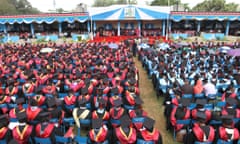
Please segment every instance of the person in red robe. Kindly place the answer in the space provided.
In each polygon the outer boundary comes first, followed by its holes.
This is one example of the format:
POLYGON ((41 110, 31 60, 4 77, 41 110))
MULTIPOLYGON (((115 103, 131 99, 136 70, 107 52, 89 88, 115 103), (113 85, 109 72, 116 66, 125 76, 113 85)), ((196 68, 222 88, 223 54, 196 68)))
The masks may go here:
POLYGON ((96 110, 95 109, 92 113, 92 119, 96 119, 101 118, 104 122, 108 122, 108 121, 110 117, 109 113, 106 109, 105 106, 106 108, 106 101, 102 98, 101 98, 98 100, 99 106, 96 110))
POLYGON ((143 124, 143 126, 140 130, 139 135, 138 133, 138 138, 139 138, 147 142, 150 141, 154 142, 154 144, 162 144, 162 137, 159 131, 155 128, 154 127, 155 122, 152 118, 148 117, 145 117, 143 124))
POLYGON ((116 143, 117 141, 124 144, 126 143, 131 144, 135 144, 137 139, 137 133, 135 129, 131 124, 131 120, 128 115, 124 115, 121 119, 121 125, 118 127, 114 129, 113 136, 113 142, 116 143))
POLYGON ((114 100, 114 107, 110 108, 110 111, 109 111, 111 119, 111 123, 113 127, 117 127, 119 126, 121 117, 127 114, 127 111, 121 106, 122 104, 122 100, 118 99, 116 100, 114 100))
POLYGON ((52 143, 55 143, 55 127, 54 123, 51 123, 49 122, 50 114, 49 112, 43 112, 38 116, 40 116, 40 120, 41 122, 36 125, 35 130, 35 134, 37 137, 44 138, 50 138, 52 143))
POLYGON ((209 143, 213 143, 213 142, 215 138, 215 130, 212 126, 206 125, 207 116, 203 112, 201 113, 197 113, 196 117, 196 121, 193 125, 192 131, 187 133, 184 137, 184 144, 191 144, 197 142, 209 143))
POLYGON ((9 122, 8 120, 8 116, 6 113, 5 115, 1 115, 0 118, 0 140, 4 140, 8 143, 12 138, 12 133, 10 129, 8 127, 9 122))
POLYGON ((23 98, 17 98, 15 102, 17 105, 17 107, 16 108, 12 108, 9 112, 9 118, 12 119, 16 119, 17 117, 17 113, 25 112, 27 110, 23 108, 23 104, 25 103, 25 99, 23 98))
POLYGON ((93 119, 92 122, 92 128, 89 132, 88 135, 88 139, 89 139, 88 143, 95 144, 103 143, 109 141, 110 135, 109 131, 106 125, 103 123, 101 118, 96 118, 98 119, 93 119))
POLYGON ((19 125, 15 127, 14 128, 12 131, 13 140, 14 138, 18 143, 19 144, 28 144, 32 135, 33 138, 34 135, 33 130, 33 126, 30 125, 26 123, 27 119, 27 116, 25 112, 20 112, 22 113, 18 113, 17 116, 19 123, 19 125))
POLYGON ((30 101, 29 105, 26 111, 27 117, 28 122, 35 124, 39 119, 39 115, 42 110, 42 109, 38 107, 38 103, 37 102, 35 99, 31 98, 30 101))
POLYGON ((237 144, 240 136, 238 129, 233 126, 233 120, 234 116, 230 115, 225 115, 221 117, 222 119, 222 126, 221 126, 217 129, 216 134, 215 142, 222 141, 221 143, 226 142, 232 142, 233 144, 237 144))
POLYGON ((192 119, 196 120, 197 118, 197 114, 200 113, 204 113, 206 116, 206 121, 207 123, 210 119, 211 121, 211 115, 212 115, 210 110, 205 109, 204 107, 207 102, 207 100, 205 99, 197 99, 196 102, 197 105, 196 108, 191 111, 191 113, 192 119))

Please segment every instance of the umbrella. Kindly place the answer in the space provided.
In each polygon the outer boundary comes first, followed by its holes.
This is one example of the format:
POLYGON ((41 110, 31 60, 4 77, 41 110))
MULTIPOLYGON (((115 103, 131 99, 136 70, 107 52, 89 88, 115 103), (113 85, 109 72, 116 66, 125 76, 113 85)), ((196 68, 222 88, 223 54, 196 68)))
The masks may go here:
POLYGON ((218 50, 222 53, 227 53, 231 48, 227 46, 222 46, 224 47, 220 47, 218 50))
POLYGON ((118 49, 119 48, 118 44, 114 43, 110 43, 108 46, 109 48, 114 49, 118 49))
POLYGON ((230 56, 240 56, 240 48, 236 48, 238 49, 233 49, 229 50, 227 54, 230 56))
POLYGON ((50 48, 46 47, 48 48, 43 48, 39 51, 42 53, 50 53, 54 50, 51 48, 50 48))
POLYGON ((170 46, 166 43, 161 43, 157 45, 157 49, 158 48, 161 50, 165 50, 170 49, 170 46))
POLYGON ((145 43, 141 43, 143 44, 140 44, 140 47, 144 49, 149 48, 151 47, 147 44, 145 43))

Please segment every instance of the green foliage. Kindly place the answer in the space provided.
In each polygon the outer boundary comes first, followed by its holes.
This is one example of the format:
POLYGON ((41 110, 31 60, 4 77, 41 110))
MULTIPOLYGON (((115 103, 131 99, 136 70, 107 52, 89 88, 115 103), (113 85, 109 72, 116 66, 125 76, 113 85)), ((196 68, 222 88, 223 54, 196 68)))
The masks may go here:
POLYGON ((41 12, 37 9, 32 7, 30 3, 26 0, 0 0, 0 15, 5 15, 22 14, 36 14, 41 12))
POLYGON ((99 7, 108 6, 116 4, 137 4, 137 1, 135 0, 95 0, 93 6, 95 7, 99 7))
POLYGON ((237 11, 238 4, 234 3, 226 3, 226 1, 224 0, 204 0, 203 2, 196 5, 192 10, 195 11, 237 11))
POLYGON ((181 4, 181 0, 153 0, 151 4, 149 5, 154 6, 163 6, 174 5, 181 4))

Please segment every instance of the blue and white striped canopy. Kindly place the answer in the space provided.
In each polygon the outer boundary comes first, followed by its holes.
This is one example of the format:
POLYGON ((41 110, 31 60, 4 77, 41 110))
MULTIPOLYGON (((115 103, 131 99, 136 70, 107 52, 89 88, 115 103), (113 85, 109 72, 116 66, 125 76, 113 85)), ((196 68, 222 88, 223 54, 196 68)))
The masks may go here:
POLYGON ((114 6, 96 8, 94 7, 89 9, 90 16, 93 18, 91 19, 95 21, 110 20, 158 20, 167 19, 169 16, 170 11, 170 7, 148 6, 128 5, 112 5, 114 6))

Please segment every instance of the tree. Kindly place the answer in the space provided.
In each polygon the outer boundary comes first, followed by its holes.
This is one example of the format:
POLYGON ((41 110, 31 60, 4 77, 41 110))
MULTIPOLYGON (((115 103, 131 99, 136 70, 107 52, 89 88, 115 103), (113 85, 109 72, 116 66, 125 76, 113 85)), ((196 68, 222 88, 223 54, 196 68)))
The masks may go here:
POLYGON ((137 4, 137 1, 135 0, 95 0, 94 4, 92 5, 96 7, 108 6, 116 4, 137 4))
POLYGON ((94 4, 93 5, 93 6, 98 7, 109 6, 113 4, 114 4, 115 1, 113 0, 95 0, 94 4))
POLYGON ((8 0, 0 0, 0 4, 1 2, 0 7, 0 15, 10 15, 18 13, 17 12, 14 6, 10 3, 9 2, 8 0))
POLYGON ((32 7, 30 3, 26 0, 0 0, 1 5, 0 6, 0 15, 5 15, 22 14, 33 14, 40 13, 40 11, 35 8, 32 7))
POLYGON ((192 10, 195 11, 237 11, 238 5, 239 4, 231 3, 226 3, 226 1, 224 0, 204 0, 203 2, 196 5, 192 10))
POLYGON ((151 4, 149 5, 154 6, 164 6, 173 5, 177 5, 181 4, 181 0, 153 0, 151 4))

